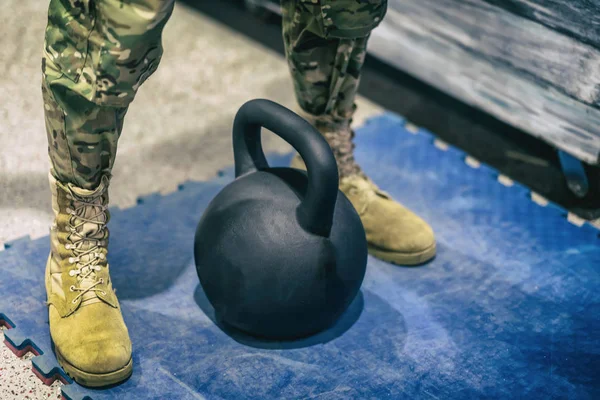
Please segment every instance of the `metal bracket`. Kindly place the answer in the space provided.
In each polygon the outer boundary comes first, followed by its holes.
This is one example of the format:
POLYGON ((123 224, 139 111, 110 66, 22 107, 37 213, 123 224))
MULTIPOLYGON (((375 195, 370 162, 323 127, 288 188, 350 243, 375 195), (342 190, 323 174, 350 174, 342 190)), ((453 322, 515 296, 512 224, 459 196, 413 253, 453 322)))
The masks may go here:
POLYGON ((565 152, 559 150, 558 153, 560 164, 568 186, 571 192, 575 194, 577 197, 582 198, 586 196, 589 190, 589 185, 587 176, 582 162, 576 158, 565 152))

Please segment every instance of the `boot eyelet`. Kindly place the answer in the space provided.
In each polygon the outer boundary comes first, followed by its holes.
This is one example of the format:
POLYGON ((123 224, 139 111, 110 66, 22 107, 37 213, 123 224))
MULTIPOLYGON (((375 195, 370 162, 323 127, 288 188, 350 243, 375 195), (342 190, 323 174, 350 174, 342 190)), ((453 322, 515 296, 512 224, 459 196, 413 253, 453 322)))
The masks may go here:
POLYGON ((69 276, 75 276, 75 271, 74 270, 70 270, 69 272, 69 276))
POLYGON ((77 300, 75 299, 73 299, 72 303, 75 304, 77 303, 77 300))
POLYGON ((75 291, 75 289, 74 285, 71 285, 70 287, 70 291, 73 292, 75 291))
POLYGON ((100 278, 99 282, 101 283, 99 284, 104 284, 104 279, 102 278, 100 278))

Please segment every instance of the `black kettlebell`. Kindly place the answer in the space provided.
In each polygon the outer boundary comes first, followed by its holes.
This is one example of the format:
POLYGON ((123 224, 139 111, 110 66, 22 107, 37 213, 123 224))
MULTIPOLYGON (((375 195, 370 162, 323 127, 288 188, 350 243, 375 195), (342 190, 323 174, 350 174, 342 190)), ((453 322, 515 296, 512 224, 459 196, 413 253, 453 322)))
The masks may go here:
POLYGON ((250 101, 242 106, 235 117, 233 132, 233 143, 236 179, 220 191, 207 207, 198 225, 195 237, 195 261, 199 278, 208 299, 214 307, 218 319, 251 335, 274 339, 292 339, 316 333, 332 325, 351 303, 360 288, 366 270, 367 246, 364 229, 357 213, 348 199, 338 189, 338 174, 335 159, 327 142, 309 123, 291 111, 271 101, 259 99, 250 101), (263 153, 260 136, 262 126, 267 128, 291 144, 305 161, 307 172, 289 168, 270 168, 263 153))

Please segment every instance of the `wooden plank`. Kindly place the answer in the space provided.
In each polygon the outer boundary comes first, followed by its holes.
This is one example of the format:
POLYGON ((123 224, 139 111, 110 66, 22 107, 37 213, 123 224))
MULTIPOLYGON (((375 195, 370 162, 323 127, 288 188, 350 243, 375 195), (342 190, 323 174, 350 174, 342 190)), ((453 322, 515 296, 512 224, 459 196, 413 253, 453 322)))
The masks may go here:
POLYGON ((484 0, 488 3, 497 6, 515 14, 542 24, 551 29, 571 37, 579 41, 600 49, 600 1, 594 0, 484 0))
POLYGON ((600 107, 600 51, 595 48, 489 4, 482 0, 421 0, 417 2, 410 0, 392 0, 386 21, 395 27, 407 30, 407 33, 418 34, 425 32, 439 42, 471 52, 475 56, 514 70, 514 74, 529 75, 529 79, 553 88, 589 105, 600 107), (399 22, 405 23, 410 18, 412 26, 399 26, 399 22))
POLYGON ((483 109, 499 118, 549 142, 588 163, 600 163, 600 52, 593 47, 481 0, 390 0, 387 17, 373 33, 370 44, 370 51, 380 58, 472 105, 483 109))

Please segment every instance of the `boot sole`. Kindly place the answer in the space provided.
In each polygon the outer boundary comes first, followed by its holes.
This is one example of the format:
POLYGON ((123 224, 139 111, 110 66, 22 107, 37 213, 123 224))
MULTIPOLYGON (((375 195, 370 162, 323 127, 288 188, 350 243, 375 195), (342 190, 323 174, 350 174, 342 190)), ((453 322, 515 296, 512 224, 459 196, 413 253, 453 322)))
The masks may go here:
POLYGON ((368 243, 368 250, 371 255, 384 261, 403 266, 416 266, 424 263, 435 257, 436 253, 436 244, 434 244, 422 251, 411 253, 403 253, 383 250, 368 243))
POLYGON ((61 355, 59 351, 55 347, 55 353, 59 363, 66 373, 80 385, 90 387, 100 387, 113 385, 122 382, 131 376, 133 369, 133 364, 132 359, 122 368, 112 372, 99 374, 86 372, 79 369, 71 364, 61 355))

